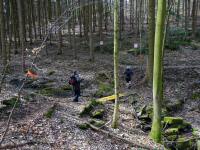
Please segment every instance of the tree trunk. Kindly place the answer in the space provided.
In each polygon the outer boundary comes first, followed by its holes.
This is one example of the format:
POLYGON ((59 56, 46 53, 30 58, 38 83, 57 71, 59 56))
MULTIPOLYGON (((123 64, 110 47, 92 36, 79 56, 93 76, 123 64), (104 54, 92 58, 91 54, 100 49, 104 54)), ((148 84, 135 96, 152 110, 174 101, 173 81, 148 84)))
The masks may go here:
POLYGON ((196 32, 197 16, 197 0, 194 0, 193 2, 192 15, 192 34, 193 38, 195 38, 196 32))
MULTIPOLYGON (((57 54, 62 54, 62 31, 60 27, 58 32, 59 36, 59 48, 57 54)), ((60 0, 58 0, 56 1, 57 7, 57 18, 59 18, 61 14, 61 4, 60 0)), ((59 22, 59 28, 61 25, 61 19, 59 22)))
POLYGON ((153 82, 153 121, 152 125, 151 134, 150 134, 153 140, 157 141, 155 142, 160 142, 161 140, 161 105, 163 98, 163 72, 162 68, 163 58, 164 39, 165 29, 166 9, 166 0, 159 0, 158 3, 157 17, 156 26, 155 38, 154 53, 154 63, 153 82))
POLYGON ((93 33, 92 22, 92 6, 93 8, 92 4, 89 4, 88 8, 89 10, 89 39, 90 53, 90 61, 94 61, 94 57, 93 46, 93 35, 92 31, 93 33))
POLYGON ((22 13, 23 13, 22 8, 22 0, 17 0, 18 14, 19 25, 20 39, 21 44, 22 58, 22 72, 26 71, 25 70, 25 65, 24 52, 24 48, 25 42, 24 44, 25 39, 24 34, 24 21, 22 13))
POLYGON ((112 125, 113 128, 117 128, 119 119, 119 102, 118 104, 119 96, 119 71, 118 73, 119 69, 119 0, 115 0, 114 5, 114 84, 115 94, 116 96, 114 109, 112 125))
POLYGON ((7 59, 6 44, 6 35, 5 30, 6 32, 5 27, 5 20, 4 11, 3 11, 4 9, 3 4, 3 0, 1 0, 0 3, 0 22, 1 20, 0 24, 1 30, 0 29, 1 33, 1 45, 3 60, 3 64, 5 67, 7 63, 7 59))
POLYGON ((152 85, 153 77, 153 70, 154 54, 154 45, 155 29, 155 0, 149 0, 149 7, 148 22, 149 22, 148 27, 148 42, 149 52, 148 56, 147 71, 147 76, 148 84, 149 82, 151 86, 152 85))

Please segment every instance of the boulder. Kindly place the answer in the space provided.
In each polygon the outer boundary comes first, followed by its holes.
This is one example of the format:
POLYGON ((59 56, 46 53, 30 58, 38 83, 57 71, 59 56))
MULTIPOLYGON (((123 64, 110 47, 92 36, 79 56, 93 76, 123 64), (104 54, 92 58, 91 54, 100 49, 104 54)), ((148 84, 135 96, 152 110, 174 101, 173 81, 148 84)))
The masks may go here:
POLYGON ((95 100, 91 100, 83 109, 80 114, 81 117, 89 115, 91 116, 91 111, 95 109, 95 107, 102 106, 104 105, 100 102, 95 100))

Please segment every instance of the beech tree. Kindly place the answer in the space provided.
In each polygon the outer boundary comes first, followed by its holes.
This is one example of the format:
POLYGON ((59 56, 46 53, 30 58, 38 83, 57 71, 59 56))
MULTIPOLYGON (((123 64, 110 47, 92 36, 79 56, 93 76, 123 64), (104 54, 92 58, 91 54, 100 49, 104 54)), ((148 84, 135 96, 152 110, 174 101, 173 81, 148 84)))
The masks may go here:
POLYGON ((153 121, 152 125, 151 134, 152 139, 156 141, 156 142, 160 142, 161 140, 161 128, 162 130, 161 123, 161 112, 163 96, 163 65, 163 58, 164 40, 165 29, 166 9, 166 0, 159 0, 158 3, 157 17, 156 24, 155 38, 154 53, 154 60, 153 79, 153 121))
POLYGON ((112 125, 113 128, 117 128, 118 124, 119 114, 119 102, 118 104, 119 96, 119 0, 115 0, 114 3, 114 81, 115 97, 115 102, 113 118, 112 125))

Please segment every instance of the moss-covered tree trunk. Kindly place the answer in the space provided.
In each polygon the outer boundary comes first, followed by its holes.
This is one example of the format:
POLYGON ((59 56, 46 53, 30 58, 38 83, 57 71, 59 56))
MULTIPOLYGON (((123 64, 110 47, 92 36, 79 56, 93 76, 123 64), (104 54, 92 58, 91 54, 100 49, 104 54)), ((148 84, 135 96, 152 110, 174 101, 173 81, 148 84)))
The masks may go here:
POLYGON ((155 38, 154 53, 154 62, 153 81, 153 121, 152 125, 151 134, 150 134, 153 140, 157 141, 155 142, 160 142, 161 140, 161 105, 163 97, 163 72, 162 68, 163 56, 163 49, 165 29, 166 9, 166 0, 159 0, 158 3, 157 17, 156 26, 155 38))
POLYGON ((148 27, 148 42, 149 52, 148 57, 147 70, 147 74, 146 74, 148 82, 152 85, 153 77, 153 70, 154 54, 154 45, 155 29, 155 0, 149 0, 149 5, 148 24, 149 22, 148 27))
POLYGON ((115 0, 114 5, 114 82, 115 86, 114 84, 116 98, 115 99, 115 104, 113 117, 112 126, 113 128, 117 128, 118 124, 119 116, 119 106, 118 102, 119 98, 119 76, 118 72, 119 68, 119 0, 115 0))

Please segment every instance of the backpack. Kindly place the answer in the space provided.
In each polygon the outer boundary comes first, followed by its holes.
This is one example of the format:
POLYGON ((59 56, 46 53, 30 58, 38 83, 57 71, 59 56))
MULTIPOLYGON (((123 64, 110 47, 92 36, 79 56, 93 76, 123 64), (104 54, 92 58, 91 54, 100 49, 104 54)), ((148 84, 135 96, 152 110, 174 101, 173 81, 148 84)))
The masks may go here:
POLYGON ((77 81, 75 76, 71 76, 69 82, 67 82, 71 85, 75 85, 75 84, 77 81))

